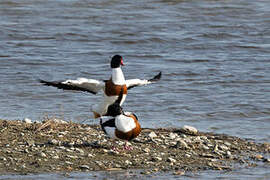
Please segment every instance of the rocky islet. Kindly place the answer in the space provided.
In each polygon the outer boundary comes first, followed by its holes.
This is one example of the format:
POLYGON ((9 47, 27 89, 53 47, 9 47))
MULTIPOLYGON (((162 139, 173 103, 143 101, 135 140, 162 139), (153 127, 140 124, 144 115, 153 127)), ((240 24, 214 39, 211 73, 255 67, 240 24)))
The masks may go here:
POLYGON ((189 171, 194 171, 210 169, 215 170, 231 170, 238 167, 252 167, 262 163, 269 165, 270 159, 268 158, 270 150, 270 142, 260 143, 222 134, 207 133, 199 132, 196 128, 189 126, 183 126, 183 128, 149 129, 145 128, 138 137, 129 144, 134 149, 130 151, 122 149, 124 141, 113 141, 107 138, 102 131, 99 125, 88 125, 49 119, 41 123, 29 121, 14 121, 0 120, 0 174, 17 173, 22 174, 33 173, 56 172, 85 171, 112 170, 143 169, 142 173, 148 174, 154 172, 171 171, 176 175, 182 175, 189 171), (117 147, 117 151, 111 147, 117 147))

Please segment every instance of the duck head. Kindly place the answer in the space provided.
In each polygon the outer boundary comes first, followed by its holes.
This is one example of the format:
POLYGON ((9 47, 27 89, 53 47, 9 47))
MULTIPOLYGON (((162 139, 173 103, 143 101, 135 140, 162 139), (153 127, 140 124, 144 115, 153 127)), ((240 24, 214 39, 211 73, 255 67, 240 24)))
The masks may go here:
POLYGON ((118 55, 114 55, 111 60, 111 68, 119 68, 121 65, 124 66, 123 61, 123 60, 122 56, 118 55))
POLYGON ((107 115, 115 117, 119 115, 123 114, 123 110, 119 103, 115 103, 109 106, 107 111, 107 115))

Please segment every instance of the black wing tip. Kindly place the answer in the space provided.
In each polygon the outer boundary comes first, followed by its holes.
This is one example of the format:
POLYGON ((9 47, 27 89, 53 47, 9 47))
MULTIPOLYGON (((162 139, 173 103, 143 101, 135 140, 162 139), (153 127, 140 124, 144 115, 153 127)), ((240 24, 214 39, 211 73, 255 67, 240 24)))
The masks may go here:
POLYGON ((161 70, 156 76, 153 76, 155 77, 149 80, 149 81, 154 82, 160 80, 162 75, 162 74, 161 70))
POLYGON ((46 85, 50 84, 51 82, 40 79, 38 79, 39 83, 46 85))
POLYGON ((43 80, 41 80, 43 79, 38 79, 38 82, 43 83, 47 82, 43 80))
POLYGON ((62 82, 58 81, 47 81, 40 79, 39 78, 39 82, 44 85, 48 86, 52 86, 58 88, 58 89, 69 90, 81 91, 88 92, 93 94, 97 94, 97 92, 92 91, 88 89, 80 87, 78 87, 68 84, 63 84, 62 82))
POLYGON ((39 82, 44 85, 51 86, 57 86, 55 85, 59 84, 59 82, 47 81, 40 79, 39 78, 39 82))

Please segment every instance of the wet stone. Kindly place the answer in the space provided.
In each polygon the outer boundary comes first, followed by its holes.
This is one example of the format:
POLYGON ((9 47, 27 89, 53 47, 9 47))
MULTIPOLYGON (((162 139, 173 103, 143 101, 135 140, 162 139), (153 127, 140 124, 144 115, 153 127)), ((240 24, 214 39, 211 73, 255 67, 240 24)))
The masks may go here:
POLYGON ((69 161, 65 161, 65 164, 69 165, 73 165, 73 163, 69 161))
POLYGON ((221 145, 220 144, 219 149, 227 151, 228 150, 230 149, 225 145, 221 145))
POLYGON ((48 143, 54 145, 58 145, 59 143, 56 139, 52 139, 48 141, 48 143))
POLYGON ((185 157, 190 158, 192 156, 189 154, 185 154, 185 157))
POLYGON ((83 165, 79 166, 80 169, 87 170, 85 169, 89 170, 91 168, 87 165, 83 165))
POLYGON ((188 149, 189 148, 186 142, 182 140, 178 140, 180 141, 177 141, 176 148, 188 149))
POLYGON ((175 133, 170 133, 169 136, 170 139, 175 139, 178 135, 175 133))
POLYGON ((231 146, 231 143, 230 143, 226 141, 225 140, 224 145, 225 145, 229 147, 231 146))
POLYGON ((169 162, 174 163, 176 162, 176 160, 170 157, 166 160, 169 162))
POLYGON ((160 157, 152 157, 152 159, 151 160, 155 162, 160 161, 162 161, 162 158, 160 157))
POLYGON ((198 132, 198 130, 194 127, 186 125, 185 125, 181 128, 182 132, 189 134, 196 135, 198 132))
POLYGON ((264 158, 261 154, 257 154, 256 156, 255 154, 255 159, 258 160, 262 160, 264 158))
POLYGON ((6 161, 8 160, 4 157, 0 157, 0 160, 2 161, 6 161))
POLYGON ((127 161, 126 159, 125 164, 130 165, 132 165, 132 162, 128 160, 127 161))
POLYGON ((204 145, 202 145, 202 149, 207 150, 211 149, 207 146, 205 145, 204 145))
POLYGON ((151 132, 147 135, 151 138, 156 138, 157 136, 155 132, 151 132))
POLYGON ((37 156, 42 157, 47 157, 47 155, 43 152, 41 152, 37 154, 39 155, 37 156))
POLYGON ((84 154, 84 151, 83 150, 79 148, 75 148, 75 151, 81 153, 79 154, 84 154))
POLYGON ((151 150, 148 148, 143 149, 144 152, 149 153, 151 150))
POLYGON ((59 159, 59 156, 57 155, 53 156, 52 155, 52 159, 59 159))
POLYGON ((26 123, 31 124, 32 122, 32 120, 28 118, 24 118, 23 122, 26 123))

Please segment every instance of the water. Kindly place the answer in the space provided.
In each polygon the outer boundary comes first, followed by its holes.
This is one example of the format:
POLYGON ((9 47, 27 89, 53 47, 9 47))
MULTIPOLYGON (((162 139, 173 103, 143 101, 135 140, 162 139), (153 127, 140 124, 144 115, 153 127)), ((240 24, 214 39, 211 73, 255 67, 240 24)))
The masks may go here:
MULTIPOLYGON (((98 79, 107 79, 110 75, 109 61, 112 55, 119 54, 123 56, 126 65, 123 70, 127 79, 134 78, 150 78, 162 70, 163 76, 159 83, 130 90, 124 106, 124 110, 136 112, 143 127, 180 127, 186 124, 194 126, 200 130, 233 135, 245 138, 250 138, 259 142, 270 141, 270 20, 270 1, 264 0, 253 1, 249 0, 142 0, 133 1, 123 0, 59 0, 55 1, 29 0, 0 0, 0 75, 1 80, 0 93, 0 119, 22 119, 26 117, 36 120, 41 120, 46 116, 55 116, 81 123, 98 123, 90 117, 90 107, 101 97, 85 93, 79 93, 55 89, 57 88, 41 86, 36 79, 55 80, 62 80, 83 77, 98 79)), ((237 175, 238 179, 270 177, 267 173, 261 173, 257 176, 256 171, 240 170, 237 175)), ((207 172, 200 175, 204 178, 213 178, 222 176, 216 173, 207 172)), ((234 178, 233 174, 224 174, 225 178, 234 178)), ((265 172, 265 167, 260 170, 265 172)))

